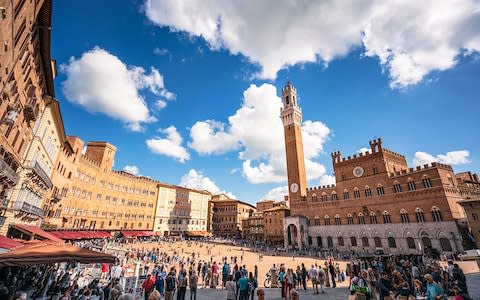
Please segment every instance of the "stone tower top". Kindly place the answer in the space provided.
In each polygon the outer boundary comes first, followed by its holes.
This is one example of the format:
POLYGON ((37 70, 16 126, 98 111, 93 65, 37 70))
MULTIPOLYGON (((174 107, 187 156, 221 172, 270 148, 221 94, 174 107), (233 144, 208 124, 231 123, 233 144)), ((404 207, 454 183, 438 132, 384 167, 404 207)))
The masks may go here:
POLYGON ((297 97, 297 93, 296 88, 292 85, 290 81, 289 80, 283 89, 282 87, 282 99, 284 108, 291 107, 291 106, 298 107, 297 97))
POLYGON ((296 88, 288 81, 286 85, 282 90, 282 96, 283 106, 281 109, 281 118, 284 126, 295 124, 296 125, 301 126, 302 120, 302 113, 300 108, 298 104, 297 93, 296 88))

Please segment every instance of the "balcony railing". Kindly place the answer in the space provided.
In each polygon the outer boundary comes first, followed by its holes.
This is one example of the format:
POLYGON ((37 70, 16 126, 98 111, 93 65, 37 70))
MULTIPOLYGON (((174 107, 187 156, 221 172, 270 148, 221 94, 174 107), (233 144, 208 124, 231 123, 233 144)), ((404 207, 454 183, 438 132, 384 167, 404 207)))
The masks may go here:
POLYGON ((28 122, 32 121, 36 121, 37 118, 35 109, 34 108, 32 104, 26 104, 24 108, 24 114, 25 118, 28 122))
POLYGON ((12 184, 12 185, 16 185, 18 183, 19 179, 19 175, 5 162, 3 158, 0 157, 0 174, 6 177, 12 184))
POLYGON ((44 183, 47 187, 49 190, 53 185, 53 184, 48 175, 43 169, 37 161, 30 161, 29 163, 28 161, 26 168, 33 170, 37 175, 44 183))
POLYGON ((59 194, 54 194, 56 195, 52 195, 51 200, 51 202, 56 203, 60 202, 62 200, 63 196, 59 194))
POLYGON ((16 201, 14 205, 13 209, 16 210, 24 212, 29 213, 42 217, 44 216, 44 212, 43 209, 39 208, 40 207, 35 206, 23 201, 16 201))

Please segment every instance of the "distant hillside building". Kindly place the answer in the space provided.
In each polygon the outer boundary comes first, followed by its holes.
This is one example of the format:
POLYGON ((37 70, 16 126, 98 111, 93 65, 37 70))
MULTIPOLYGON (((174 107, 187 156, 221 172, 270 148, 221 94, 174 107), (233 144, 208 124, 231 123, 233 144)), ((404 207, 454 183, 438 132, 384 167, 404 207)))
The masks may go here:
MULTIPOLYGON (((286 247, 306 247, 331 250, 336 249, 340 251, 372 252, 377 248, 382 248, 388 253, 422 253, 425 249, 435 248, 444 252, 458 252, 471 245, 466 233, 466 211, 459 205, 459 201, 471 197, 478 197, 480 191, 467 184, 459 181, 451 166, 438 163, 409 168, 404 155, 385 149, 381 138, 370 141, 370 150, 366 152, 344 157, 340 151, 331 154, 336 185, 307 188, 301 127, 302 121, 302 112, 298 104, 296 90, 290 82, 282 90, 283 107, 281 113, 284 128, 291 216, 285 219, 284 228, 284 243, 286 247)), ((472 176, 472 181, 478 183, 478 178, 472 176)))

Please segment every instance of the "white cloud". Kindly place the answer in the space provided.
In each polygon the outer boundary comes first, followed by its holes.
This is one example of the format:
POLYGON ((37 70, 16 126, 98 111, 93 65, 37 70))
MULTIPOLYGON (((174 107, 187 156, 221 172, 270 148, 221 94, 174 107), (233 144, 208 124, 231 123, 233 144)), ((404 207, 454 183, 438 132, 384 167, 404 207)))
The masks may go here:
POLYGON ((381 64, 389 73, 392 88, 400 88, 420 82, 426 75, 436 70, 443 71, 456 65, 457 56, 464 50, 466 55, 480 50, 479 11, 479 2, 474 0, 414 1, 394 0, 390 1, 376 0, 350 1, 317 1, 265 0, 260 2, 251 0, 224 1, 220 0, 195 1, 179 0, 145 0, 145 11, 148 18, 158 26, 166 26, 175 31, 184 31, 194 36, 202 36, 213 50, 227 49, 233 54, 242 54, 252 62, 260 65, 261 70, 258 77, 273 79, 279 70, 294 65, 309 62, 327 64, 334 59, 347 54, 354 48, 362 47, 365 55, 379 58, 381 64))
POLYGON ((173 158, 177 160, 182 163, 190 159, 190 155, 186 149, 182 145, 183 140, 182 138, 173 125, 167 128, 160 131, 165 134, 166 134, 166 138, 155 137, 157 138, 148 139, 146 142, 149 149, 154 153, 168 156, 173 158))
POLYGON ((361 148, 356 151, 357 153, 361 153, 370 152, 371 150, 372 149, 365 147, 363 147, 361 148))
POLYGON ((239 144, 235 137, 225 132, 224 124, 210 120, 205 121, 198 121, 191 127, 190 134, 193 141, 188 146, 195 150, 201 154, 223 153, 238 148, 239 144))
POLYGON ((280 186, 282 187, 277 187, 270 190, 266 195, 261 198, 263 199, 270 200, 283 201, 285 196, 288 196, 288 187, 286 186, 280 186))
MULTIPOLYGON (((232 116, 228 117, 228 124, 210 120, 197 122, 191 129, 190 133, 192 141, 188 146, 201 154, 216 154, 234 150, 239 150, 239 157, 242 161, 243 175, 250 183, 282 182, 286 180, 286 166, 283 131, 283 125, 279 117, 280 109, 282 105, 281 100, 277 95, 276 88, 270 84, 264 84, 260 86, 252 85, 244 91, 242 105, 232 116)), ((313 161, 323 150, 323 146, 330 132, 327 126, 320 122, 305 121, 302 126, 305 155, 305 160, 308 178, 313 179, 319 178, 325 174, 325 169, 323 165, 313 161)))
POLYGON ((155 53, 153 54, 159 55, 161 56, 166 55, 170 53, 168 49, 162 48, 157 48, 159 47, 155 48, 153 52, 155 53))
POLYGON ((164 109, 167 105, 167 102, 163 100, 157 100, 154 105, 155 109, 158 110, 164 109))
POLYGON ((210 178, 203 175, 202 172, 191 169, 188 173, 182 176, 179 186, 181 186, 193 189, 202 190, 206 190, 213 194, 218 194, 223 193, 233 199, 237 197, 230 192, 226 192, 225 190, 221 190, 210 178))
POLYGON ((457 151, 451 151, 444 154, 439 154, 435 156, 428 153, 419 151, 415 153, 413 160, 413 165, 421 165, 428 164, 432 162, 437 162, 450 165, 457 165, 466 164, 470 162, 468 159, 469 155, 470 154, 468 150, 461 150, 457 151))
POLYGON ((80 58, 76 59, 72 57, 67 64, 61 65, 61 70, 65 73, 67 78, 63 83, 63 92, 69 101, 81 106, 91 113, 101 113, 122 121, 133 131, 139 131, 143 130, 143 124, 155 122, 156 118, 150 112, 144 98, 139 91, 147 89, 152 93, 170 100, 175 95, 165 89, 163 77, 158 70, 151 66, 149 74, 142 67, 134 66, 129 67, 116 56, 101 48, 96 47, 82 54, 80 58))
POLYGON ((139 168, 137 166, 133 165, 126 165, 122 170, 133 175, 139 175, 139 168))
POLYGON ((327 185, 331 185, 336 183, 335 178, 335 176, 328 175, 324 175, 320 178, 319 185, 322 186, 327 185))

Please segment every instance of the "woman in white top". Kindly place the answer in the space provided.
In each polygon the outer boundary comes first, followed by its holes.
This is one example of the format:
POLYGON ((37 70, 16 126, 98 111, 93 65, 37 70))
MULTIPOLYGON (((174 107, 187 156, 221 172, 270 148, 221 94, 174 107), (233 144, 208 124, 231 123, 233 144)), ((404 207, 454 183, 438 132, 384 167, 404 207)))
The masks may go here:
POLYGON ((233 283, 233 275, 228 275, 226 285, 225 287, 227 292, 227 296, 226 299, 229 300, 235 300, 236 298, 236 285, 234 281, 233 283))

